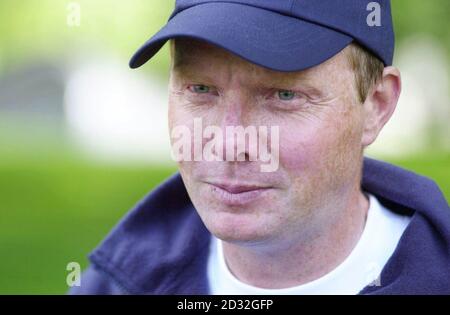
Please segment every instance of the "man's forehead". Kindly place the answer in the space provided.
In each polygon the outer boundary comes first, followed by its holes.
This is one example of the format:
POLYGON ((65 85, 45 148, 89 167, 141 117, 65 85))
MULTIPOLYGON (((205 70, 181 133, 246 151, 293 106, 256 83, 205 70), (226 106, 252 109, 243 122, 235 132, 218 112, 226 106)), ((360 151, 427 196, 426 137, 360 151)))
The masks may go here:
POLYGON ((246 68, 247 72, 261 78, 282 83, 286 83, 294 81, 309 79, 319 72, 325 72, 335 67, 343 66, 340 64, 344 62, 347 67, 347 59, 344 52, 342 52, 318 66, 310 68, 305 70, 293 72, 284 72, 272 70, 252 63, 219 47, 200 40, 185 38, 180 38, 171 41, 171 53, 173 60, 173 68, 186 73, 190 73, 201 70, 215 70, 210 68, 213 61, 215 66, 220 65, 229 65, 233 63, 243 68, 246 68))

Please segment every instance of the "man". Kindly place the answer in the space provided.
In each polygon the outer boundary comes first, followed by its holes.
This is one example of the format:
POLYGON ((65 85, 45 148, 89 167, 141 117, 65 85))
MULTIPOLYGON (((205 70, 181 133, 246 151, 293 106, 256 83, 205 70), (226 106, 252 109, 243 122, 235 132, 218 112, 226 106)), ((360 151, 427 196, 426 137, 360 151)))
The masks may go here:
POLYGON ((433 181, 386 163, 362 157, 364 149, 371 144, 394 112, 401 89, 400 73, 392 64, 394 41, 389 1, 333 0, 237 0, 231 1, 179 0, 167 25, 138 51, 129 63, 132 68, 142 66, 170 39, 172 61, 169 91, 169 122, 173 145, 178 153, 180 173, 169 179, 138 204, 90 256, 92 264, 81 278, 81 286, 72 289, 72 293, 87 294, 362 294, 450 294, 450 208, 433 181), (265 156, 271 156, 272 168, 263 170, 263 143, 273 148, 265 156), (195 135, 199 122, 212 128, 199 139, 195 135), (245 133, 225 133, 232 126, 241 126, 245 133), (250 126, 266 131, 251 135, 250 126))

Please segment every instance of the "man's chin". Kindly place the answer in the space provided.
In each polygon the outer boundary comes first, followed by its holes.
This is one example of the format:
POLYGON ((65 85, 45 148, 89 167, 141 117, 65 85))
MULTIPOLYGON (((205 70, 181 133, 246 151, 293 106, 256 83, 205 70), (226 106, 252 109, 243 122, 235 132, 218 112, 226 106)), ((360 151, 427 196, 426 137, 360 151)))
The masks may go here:
POLYGON ((270 238, 270 234, 265 226, 253 218, 233 218, 233 215, 224 215, 216 218, 209 222, 205 222, 208 229, 212 234, 223 241, 236 244, 245 244, 262 242, 270 238))

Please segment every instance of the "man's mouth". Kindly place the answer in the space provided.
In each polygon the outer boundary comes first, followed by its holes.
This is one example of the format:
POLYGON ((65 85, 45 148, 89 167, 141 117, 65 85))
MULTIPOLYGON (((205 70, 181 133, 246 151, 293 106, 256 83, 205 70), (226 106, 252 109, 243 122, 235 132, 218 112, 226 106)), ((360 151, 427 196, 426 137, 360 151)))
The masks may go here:
POLYGON ((211 190, 211 192, 215 198, 229 206, 242 206, 248 204, 257 200, 261 198, 269 191, 273 189, 273 187, 266 186, 262 185, 258 185, 246 183, 238 183, 216 182, 206 182, 211 190))

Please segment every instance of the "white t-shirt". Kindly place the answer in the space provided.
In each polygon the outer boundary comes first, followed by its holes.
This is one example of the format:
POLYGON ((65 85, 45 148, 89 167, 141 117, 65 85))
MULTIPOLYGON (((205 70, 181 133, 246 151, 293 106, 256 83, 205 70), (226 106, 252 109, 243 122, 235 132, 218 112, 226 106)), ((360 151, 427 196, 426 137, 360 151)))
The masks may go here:
POLYGON ((222 248, 222 241, 213 236, 208 261, 208 278, 212 294, 237 295, 296 295, 319 294, 358 294, 366 285, 379 285, 379 276, 382 269, 394 251, 400 238, 410 221, 410 217, 397 214, 387 209, 381 205, 375 196, 368 194, 370 204, 364 229, 359 241, 348 257, 332 271, 318 279, 299 286, 282 289, 265 289, 252 286, 242 282, 233 275, 228 268, 225 261, 222 248))

